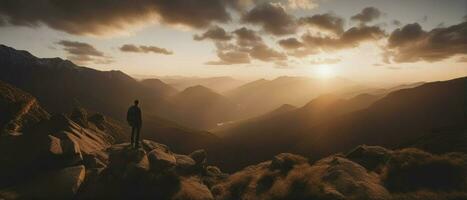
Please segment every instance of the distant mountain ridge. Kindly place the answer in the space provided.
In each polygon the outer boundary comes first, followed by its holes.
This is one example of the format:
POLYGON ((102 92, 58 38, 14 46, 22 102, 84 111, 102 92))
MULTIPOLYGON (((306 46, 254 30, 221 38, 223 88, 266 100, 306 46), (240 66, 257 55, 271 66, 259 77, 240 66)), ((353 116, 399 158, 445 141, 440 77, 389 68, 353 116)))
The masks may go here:
POLYGON ((336 92, 340 90, 344 90, 348 88, 352 88, 358 84, 342 78, 334 78, 326 80, 313 79, 308 77, 295 77, 283 76, 272 80, 261 79, 247 83, 237 88, 227 92, 226 96, 239 105, 244 118, 256 116, 270 111, 284 104, 290 104, 296 106, 301 106, 318 96, 323 94, 336 92))
POLYGON ((195 77, 173 76, 161 76, 156 78, 161 80, 179 90, 183 90, 187 88, 199 85, 209 88, 215 91, 215 92, 223 94, 225 92, 235 88, 245 83, 244 81, 235 79, 231 77, 227 76, 213 77, 195 77))

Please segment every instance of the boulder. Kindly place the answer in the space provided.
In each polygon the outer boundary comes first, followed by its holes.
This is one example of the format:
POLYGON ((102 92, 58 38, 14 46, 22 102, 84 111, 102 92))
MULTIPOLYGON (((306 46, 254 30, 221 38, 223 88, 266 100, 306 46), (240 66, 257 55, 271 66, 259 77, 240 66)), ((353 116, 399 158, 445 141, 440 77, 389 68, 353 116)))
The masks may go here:
POLYGON ((386 162, 390 159, 392 151, 389 150, 379 146, 374 146, 360 145, 345 155, 346 158, 355 162, 361 165, 370 171, 375 171, 379 172, 386 162))
POLYGON ((161 149, 166 152, 168 152, 170 151, 169 147, 163 144, 158 143, 150 140, 142 140, 142 147, 145 151, 149 152, 157 148, 157 149, 161 149))
POLYGON ((87 113, 88 112, 84 109, 79 107, 75 107, 70 115, 70 119, 81 126, 86 128, 89 127, 87 113))
POLYGON ((171 198, 174 200, 213 200, 214 198, 210 190, 203 184, 201 182, 199 179, 192 177, 190 178, 182 179, 181 181, 180 190, 171 198))
POLYGON ((148 156, 150 164, 152 170, 157 171, 163 171, 168 169, 171 168, 176 165, 176 161, 177 162, 175 157, 172 153, 160 148, 155 148, 150 153, 149 151, 148 156))
POLYGON ((143 149, 134 149, 130 147, 128 143, 123 145, 118 145, 112 146, 109 152, 109 160, 108 169, 111 173, 117 177, 124 178, 128 178, 135 175, 140 175, 144 173, 149 170, 149 162, 146 153, 143 149))
POLYGON ((200 149, 193 152, 189 155, 195 162, 197 166, 203 166, 206 164, 207 158, 207 154, 205 150, 204 149, 200 149))
POLYGON ((176 164, 177 171, 183 174, 188 174, 193 172, 194 171, 194 167, 196 164, 196 162, 190 157, 186 155, 183 155, 175 154, 176 164))
POLYGON ((292 169, 294 165, 306 163, 309 162, 307 161, 309 160, 304 157, 293 154, 287 153, 282 153, 280 154, 275 156, 271 161, 270 168, 273 169, 277 169, 283 172, 287 172, 291 169, 292 169))

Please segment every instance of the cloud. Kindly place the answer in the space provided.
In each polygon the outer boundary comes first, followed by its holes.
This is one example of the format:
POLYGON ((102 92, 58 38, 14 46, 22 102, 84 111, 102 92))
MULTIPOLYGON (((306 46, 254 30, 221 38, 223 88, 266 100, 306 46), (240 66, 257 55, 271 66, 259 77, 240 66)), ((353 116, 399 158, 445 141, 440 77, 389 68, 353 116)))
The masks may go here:
POLYGON ((303 43, 309 48, 325 51, 339 50, 341 49, 357 47, 361 43, 367 41, 372 41, 380 39, 384 37, 385 33, 380 27, 376 26, 361 26, 357 27, 353 27, 347 30, 338 37, 321 37, 312 35, 308 33, 302 36, 303 43))
POLYGON ((81 42, 65 40, 62 40, 56 43, 62 46, 63 46, 63 50, 67 52, 69 54, 67 58, 78 64, 86 64, 90 63, 99 64, 108 64, 113 62, 113 61, 112 57, 108 56, 106 56, 103 52, 99 51, 94 47, 90 44, 81 42))
POLYGON ((237 41, 237 45, 242 46, 254 46, 258 44, 263 42, 262 38, 253 30, 243 27, 232 32, 235 34, 237 41))
POLYGON ((287 7, 291 9, 295 9, 310 10, 314 8, 318 7, 318 4, 312 0, 288 0, 287 7))
POLYGON ((394 30, 389 37, 387 47, 387 52, 385 52, 387 62, 393 61, 396 62, 415 62, 421 60, 431 62, 439 61, 456 55, 463 55, 467 54, 467 21, 459 24, 450 26, 445 28, 436 28, 429 31, 424 31, 421 26, 417 23, 405 25, 404 27, 394 30))
POLYGON ((241 18, 241 22, 252 24, 261 25, 264 31, 271 34, 278 36, 284 35, 291 34, 295 33, 297 29, 297 25, 293 16, 287 13, 283 7, 279 5, 270 3, 265 3, 254 6, 254 8, 244 14, 241 18))
POLYGON ((396 26, 400 26, 403 24, 398 20, 394 20, 393 19, 392 24, 396 26))
POLYGON ((279 52, 269 47, 264 44, 260 45, 258 45, 254 47, 250 50, 250 56, 253 58, 263 61, 267 62, 272 61, 282 61, 287 59, 287 58, 286 54, 279 52))
POLYGON ((117 1, 111 0, 105 0, 95 1, 91 0, 69 1, 37 0, 38 1, 18 0, 14 1, 3 1, 0 5, 0 18, 4 18, 8 23, 13 25, 34 27, 44 24, 53 29, 54 29, 77 35, 107 35, 128 30, 129 27, 145 25, 156 20, 169 24, 176 25, 182 25, 197 28, 202 28, 207 27, 213 22, 227 22, 231 19, 226 6, 237 4, 228 0, 205 0, 201 1, 195 0, 121 0, 117 1))
POLYGON ((131 44, 126 44, 120 47, 120 51, 125 52, 144 53, 151 53, 149 52, 160 54, 168 55, 172 55, 173 53, 173 52, 164 48, 162 48, 155 46, 151 46, 139 45, 139 46, 131 44))
POLYGON ((228 33, 223 29, 223 28, 216 25, 211 27, 208 30, 201 35, 194 35, 194 40, 200 41, 206 39, 211 39, 217 41, 227 41, 231 39, 233 37, 228 33))
POLYGON ((299 19, 300 24, 312 26, 320 29, 329 31, 336 34, 340 34, 343 32, 344 20, 341 18, 335 15, 330 13, 325 13, 327 14, 320 14, 314 15, 310 17, 304 17, 299 19))
POLYGON ((252 46, 241 46, 236 44, 225 42, 216 42, 217 54, 219 61, 210 61, 205 64, 212 65, 226 65, 241 64, 250 63, 251 59, 255 59, 260 60, 266 62, 272 62, 276 63, 276 67, 280 62, 282 66, 287 59, 287 55, 274 49, 269 47, 263 42, 259 42, 252 46))
POLYGON ((250 58, 248 53, 240 51, 233 50, 231 51, 224 52, 222 51, 218 51, 217 55, 220 60, 218 61, 210 61, 205 64, 209 65, 224 65, 241 64, 245 64, 250 63, 250 58))
POLYGON ((205 64, 210 65, 225 65, 242 64, 246 64, 251 62, 251 61, 248 50, 239 46, 226 42, 217 42, 215 43, 217 50, 217 57, 220 59, 217 61, 210 61, 205 63, 205 64))
POLYGON ((379 18, 381 15, 381 13, 377 8, 373 7, 366 7, 359 13, 351 17, 352 20, 361 22, 362 23, 367 23, 379 18))
POLYGON ((304 46, 304 44, 299 41, 295 38, 286 38, 288 39, 283 39, 278 42, 281 47, 285 49, 297 49, 304 46))

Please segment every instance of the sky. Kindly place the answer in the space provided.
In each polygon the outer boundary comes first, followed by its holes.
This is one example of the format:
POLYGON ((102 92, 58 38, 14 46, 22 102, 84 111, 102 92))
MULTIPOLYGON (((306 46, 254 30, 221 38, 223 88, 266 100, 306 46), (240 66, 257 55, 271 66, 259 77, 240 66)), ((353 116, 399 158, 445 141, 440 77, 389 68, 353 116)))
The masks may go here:
POLYGON ((272 78, 280 76, 306 76, 325 78, 337 76, 367 82, 410 82, 444 80, 467 75, 467 0, 272 0, 138 0, 64 1, 42 0, 33 1, 23 0, 0 0, 0 43, 18 49, 26 50, 39 57, 58 57, 71 60, 77 64, 101 70, 120 70, 130 75, 161 76, 171 76, 175 75, 207 77, 216 76, 230 76, 240 79, 272 78))

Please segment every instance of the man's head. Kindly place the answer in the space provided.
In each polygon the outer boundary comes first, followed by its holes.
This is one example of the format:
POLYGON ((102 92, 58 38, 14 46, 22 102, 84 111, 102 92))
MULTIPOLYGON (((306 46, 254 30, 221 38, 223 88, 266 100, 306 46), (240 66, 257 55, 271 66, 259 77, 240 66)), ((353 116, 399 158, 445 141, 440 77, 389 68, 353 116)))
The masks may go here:
POLYGON ((137 106, 139 103, 138 99, 137 101, 136 99, 134 102, 134 106, 135 104, 137 106))

